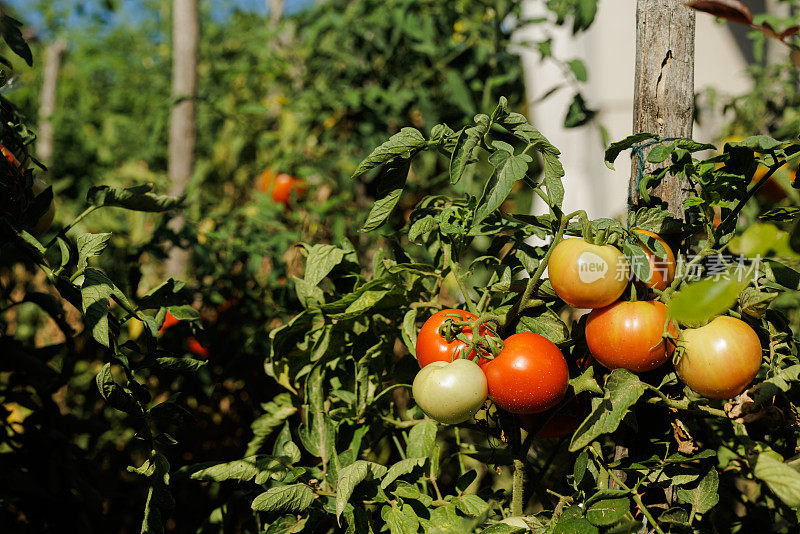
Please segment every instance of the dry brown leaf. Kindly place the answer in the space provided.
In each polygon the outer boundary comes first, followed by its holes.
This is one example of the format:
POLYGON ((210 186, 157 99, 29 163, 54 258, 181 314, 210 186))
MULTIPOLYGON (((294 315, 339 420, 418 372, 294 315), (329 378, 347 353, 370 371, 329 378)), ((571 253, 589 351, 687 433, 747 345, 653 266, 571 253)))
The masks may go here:
POLYGON ((753 16, 748 7, 739 0, 691 0, 684 4, 693 9, 707 13, 714 16, 742 24, 748 25, 752 24, 753 16))

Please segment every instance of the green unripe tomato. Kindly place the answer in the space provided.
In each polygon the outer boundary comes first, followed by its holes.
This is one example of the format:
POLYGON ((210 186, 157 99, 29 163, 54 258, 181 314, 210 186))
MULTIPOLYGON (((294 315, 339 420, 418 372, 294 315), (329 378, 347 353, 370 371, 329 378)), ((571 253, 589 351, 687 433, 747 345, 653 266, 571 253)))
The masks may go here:
POLYGON ((432 419, 445 424, 457 424, 470 419, 480 408, 487 398, 488 388, 486 377, 478 365, 472 361, 465 359, 457 359, 452 362, 434 361, 425 366, 415 377, 412 388, 413 397, 420 408, 432 419))

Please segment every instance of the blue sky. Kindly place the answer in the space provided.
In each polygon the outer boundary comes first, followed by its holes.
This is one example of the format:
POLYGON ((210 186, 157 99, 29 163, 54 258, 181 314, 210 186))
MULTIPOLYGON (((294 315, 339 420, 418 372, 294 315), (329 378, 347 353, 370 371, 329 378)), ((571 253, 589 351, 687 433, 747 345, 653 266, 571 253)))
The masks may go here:
MULTIPOLYGON (((205 4, 210 4, 213 18, 222 19, 235 9, 239 9, 266 15, 267 10, 265 0, 200 0, 205 4)), ((41 26, 41 19, 36 10, 30 7, 31 0, 4 0, 13 10, 20 14, 26 24, 35 27, 41 26)), ((138 0, 117 0, 118 9, 116 13, 110 20, 112 22, 115 18, 127 20, 144 11, 138 9, 142 3, 138 0)), ((286 0, 286 9, 289 14, 314 3, 314 0, 286 0)), ((80 23, 81 18, 75 15, 74 23, 80 23)), ((96 2, 83 2, 84 6, 100 3, 96 2)), ((170 4, 169 0, 161 0, 170 4)))

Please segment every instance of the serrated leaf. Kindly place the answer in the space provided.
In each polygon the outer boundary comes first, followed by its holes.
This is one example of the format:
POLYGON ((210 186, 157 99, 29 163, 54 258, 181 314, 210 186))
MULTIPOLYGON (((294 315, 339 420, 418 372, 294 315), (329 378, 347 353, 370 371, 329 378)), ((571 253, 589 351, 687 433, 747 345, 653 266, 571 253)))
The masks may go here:
POLYGON ((757 458, 753 472, 756 477, 766 483, 770 490, 788 506, 794 508, 800 507, 800 473, 788 465, 775 458, 770 455, 761 453, 757 458))
POLYGON ((300 483, 284 486, 280 486, 270 489, 256 497, 252 502, 251 507, 254 511, 273 512, 296 512, 305 511, 311 504, 314 498, 314 493, 309 486, 300 483))
POLYGON ((569 450, 574 452, 588 445, 601 435, 614 432, 618 427, 630 407, 635 404, 646 390, 646 386, 638 378, 635 374, 623 369, 614 369, 609 376, 605 385, 605 394, 603 399, 592 412, 581 424, 573 435, 570 443, 569 450))
POLYGON ((476 518, 487 512, 490 505, 487 502, 477 495, 473 494, 468 494, 463 496, 455 497, 452 501, 458 510, 468 517, 476 518))
POLYGON ((721 279, 716 281, 710 278, 688 284, 674 295, 668 305, 669 317, 687 325, 699 325, 718 315, 723 313, 732 307, 743 290, 750 282, 749 275, 741 271, 728 270, 727 274, 723 274, 721 279))
POLYGON ((363 460, 358 460, 350 465, 341 469, 337 483, 336 496, 336 513, 337 519, 340 517, 355 487, 370 476, 374 478, 381 478, 387 473, 388 469, 384 466, 363 460))
POLYGON ((711 468, 695 489, 678 488, 677 495, 679 501, 685 503, 690 504, 692 508, 691 516, 698 513, 702 514, 705 513, 715 506, 719 500, 718 490, 719 482, 718 474, 715 468, 711 468))
POLYGON ((432 456, 434 446, 436 441, 437 427, 436 423, 430 420, 426 420, 414 425, 409 433, 408 441, 406 447, 406 456, 410 458, 418 458, 423 457, 428 458, 432 456))
POLYGON ((190 472, 190 478, 194 480, 219 482, 228 481, 252 481, 260 473, 264 471, 272 472, 287 469, 288 465, 280 459, 267 455, 260 455, 246 457, 242 459, 210 466, 200 469, 194 470, 191 466, 187 468, 182 468, 180 472, 190 472))
POLYGON ((544 182, 551 205, 561 207, 564 197, 564 187, 561 179, 565 174, 563 167, 556 154, 548 152, 542 152, 543 159, 545 178, 544 182))
POLYGON ((155 360, 159 368, 173 370, 179 372, 196 372, 208 365, 206 361, 190 358, 160 357, 155 360))
POLYGON ((280 393, 267 403, 262 404, 262 408, 265 413, 256 418, 251 425, 251 429, 253 433, 253 437, 248 444, 245 456, 250 456, 256 454, 268 436, 286 420, 292 415, 297 412, 297 408, 292 404, 291 396, 287 393, 280 393))
POLYGON ((390 215, 400 198, 404 189, 410 166, 410 160, 403 160, 399 165, 390 167, 380 178, 378 193, 379 197, 373 204, 365 222, 359 231, 366 232, 376 229, 384 224, 390 215))
POLYGON ((621 152, 630 148, 637 144, 650 139, 657 139, 656 135, 648 133, 638 133, 633 135, 629 136, 624 139, 610 144, 605 153, 605 162, 607 167, 613 170, 614 168, 613 164, 621 152))
POLYGON ((342 262, 345 255, 345 251, 338 247, 327 244, 314 244, 308 251, 308 256, 306 260, 304 280, 312 286, 317 286, 330 272, 335 266, 342 262))
POLYGON ((624 240, 622 250, 634 275, 640 280, 645 282, 649 282, 652 276, 646 251, 637 243, 630 243, 624 240))
POLYGON ((522 332, 532 332, 541 335, 545 337, 554 343, 558 343, 564 341, 569 338, 569 329, 559 315, 549 308, 534 316, 522 316, 519 320, 516 329, 517 333, 522 332))
POLYGON ((84 270, 87 266, 89 258, 99 255, 105 248, 112 233, 90 234, 88 233, 79 235, 76 241, 78 252, 78 261, 76 269, 80 271, 84 270))
POLYGON ((477 225, 498 208, 507 198, 516 182, 525 177, 531 157, 524 155, 514 155, 504 150, 498 150, 490 156, 489 161, 495 167, 495 172, 487 183, 485 190, 474 215, 473 224, 477 225))
POLYGON ((388 140, 375 149, 367 158, 362 161, 353 173, 352 177, 356 177, 362 174, 368 170, 398 158, 408 160, 418 151, 426 146, 426 141, 422 134, 415 128, 405 127, 395 134, 388 140))
POLYGON ((603 390, 599 385, 594 377, 594 368, 590 366, 577 377, 570 379, 569 383, 573 388, 575 396, 585 391, 589 391, 598 394, 603 394, 603 390))
POLYGON ((398 478, 403 475, 412 472, 417 467, 421 467, 424 465, 428 458, 424 457, 418 458, 407 458, 399 461, 391 466, 381 482, 381 488, 385 489, 390 485, 398 478))
POLYGON ((455 146, 453 150, 449 167, 449 172, 451 184, 456 184, 460 179, 467 165, 473 158, 473 151, 478 145, 485 134, 489 131, 490 125, 490 118, 482 113, 474 117, 474 125, 463 129, 459 133, 455 146))
POLYGON ((162 212, 177 208, 181 206, 183 199, 181 198, 155 194, 150 192, 153 188, 152 184, 143 185, 124 188, 120 187, 100 186, 91 187, 87 194, 87 201, 91 204, 97 206, 118 207, 130 210, 144 212, 162 212))
POLYGON ((630 500, 626 497, 621 498, 601 500, 596 502, 589 506, 586 512, 586 517, 593 525, 600 526, 609 526, 614 524, 629 512, 630 506, 630 500))

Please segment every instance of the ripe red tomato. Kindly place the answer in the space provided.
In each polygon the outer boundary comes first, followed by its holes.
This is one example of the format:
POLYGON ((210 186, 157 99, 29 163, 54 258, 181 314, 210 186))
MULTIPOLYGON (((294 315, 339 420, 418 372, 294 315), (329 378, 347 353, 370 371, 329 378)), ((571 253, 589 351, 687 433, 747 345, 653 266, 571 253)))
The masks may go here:
POLYGON ((287 174, 281 173, 276 176, 272 185, 271 198, 278 203, 288 204, 293 190, 294 190, 297 196, 301 196, 305 194, 306 190, 303 180, 291 176, 287 174))
MULTIPOLYGON (((694 391, 708 398, 729 399, 741 393, 757 375, 762 361, 762 348, 757 334, 748 324, 741 320, 727 316, 719 316, 701 328, 683 329, 682 344, 685 350, 676 365, 676 369, 681 379, 694 391)), ((675 352, 672 347, 670 353, 675 352)))
MULTIPOLYGON (((658 301, 640 301, 634 302, 620 301, 606 307, 594 310, 588 315, 585 330, 586 342, 594 358, 601 364, 610 369, 622 368, 637 372, 649 371, 665 363, 669 358, 662 335, 668 318, 667 306, 658 301)), ((677 330, 671 323, 670 332, 677 337, 677 330)))
POLYGON ((163 333, 167 329, 177 324, 178 324, 179 320, 167 309, 166 315, 165 316, 164 321, 159 331, 159 334, 163 333))
POLYGON ((612 245, 597 245, 589 243, 582 239, 575 239, 565 239, 556 245, 551 254, 548 264, 549 277, 554 290, 563 301, 576 308, 598 308, 610 304, 619 298, 627 286, 629 279, 630 267, 624 255, 612 245))
MULTIPOLYGON (((467 320, 471 321, 477 318, 474 314, 466 311, 454 309, 444 309, 431 316, 423 325, 419 332, 416 345, 416 353, 420 367, 424 367, 435 361, 450 362, 462 356, 462 352, 467 348, 467 344, 457 339, 448 342, 440 332, 440 327, 449 319, 456 321, 467 320)), ((472 340, 472 330, 468 327, 463 327, 462 332, 468 339, 472 340)), ((481 336, 493 335, 491 330, 484 325, 481 329, 481 336)), ((474 361, 477 357, 476 351, 472 350, 467 358, 474 361)), ((486 359, 480 358, 479 365, 485 363, 486 359)))
MULTIPOLYGON (((587 412, 586 406, 576 397, 572 397, 558 413, 554 414, 552 418, 540 429, 536 436, 540 438, 559 438, 572 433, 581 423, 586 416, 587 412)), ((535 428, 541 415, 537 414, 524 414, 520 416, 520 424, 529 432, 535 428)))
POLYGON ((658 234, 645 230, 635 229, 634 232, 652 237, 661 243, 666 250, 666 258, 658 258, 652 251, 646 249, 647 258, 651 275, 650 282, 645 283, 649 287, 662 291, 668 287, 672 282, 674 278, 675 268, 675 257, 673 252, 667 244, 658 234))
POLYGON ((482 367, 487 379, 490 397, 498 407, 512 413, 525 414, 542 412, 558 404, 566 393, 569 376, 567 363, 563 355, 556 345, 544 337, 534 333, 517 333, 504 340, 504 347, 497 357, 488 362, 482 367))
POLYGON ((418 372, 413 382, 412 393, 417 405, 430 417, 444 424, 456 424, 470 419, 483 405, 487 396, 487 379, 478 364, 466 359, 457 359, 451 362, 435 361, 418 372))
POLYGON ((191 353, 204 359, 207 359, 210 353, 208 349, 202 346, 194 337, 188 339, 187 344, 187 348, 191 353))

